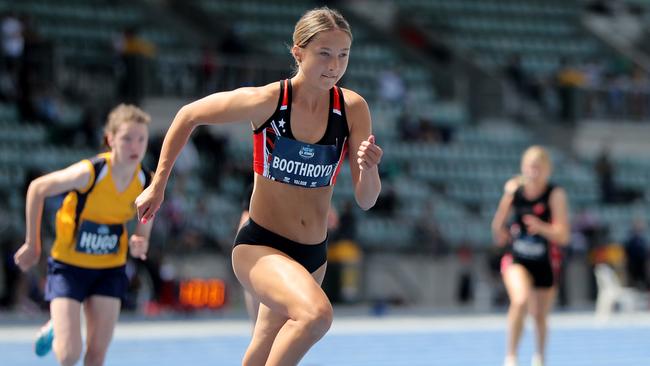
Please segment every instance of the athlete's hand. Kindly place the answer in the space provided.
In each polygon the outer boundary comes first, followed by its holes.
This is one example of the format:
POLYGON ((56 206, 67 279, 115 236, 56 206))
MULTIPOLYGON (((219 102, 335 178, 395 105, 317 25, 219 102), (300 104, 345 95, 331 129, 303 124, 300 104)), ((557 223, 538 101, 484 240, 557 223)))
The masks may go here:
POLYGON ((526 226, 526 229, 529 234, 534 235, 541 234, 544 226, 547 224, 536 216, 532 215, 524 215, 522 220, 526 226))
POLYGON ((141 222, 145 224, 149 221, 153 219, 155 214, 160 207, 164 199, 164 190, 159 191, 154 189, 153 185, 150 185, 136 198, 135 203, 137 211, 138 219, 141 222))
POLYGON ((367 140, 363 141, 360 145, 357 152, 357 161, 360 170, 368 170, 376 166, 380 163, 383 152, 379 146, 375 144, 375 135, 370 135, 367 140))
POLYGON ((40 247, 28 243, 24 243, 17 251, 14 256, 14 261, 17 266, 23 271, 27 271, 39 261, 41 252, 40 247))
POLYGON ((149 243, 148 239, 142 236, 133 234, 130 238, 129 243, 130 253, 132 257, 141 259, 142 260, 146 260, 146 256, 148 249, 149 243))

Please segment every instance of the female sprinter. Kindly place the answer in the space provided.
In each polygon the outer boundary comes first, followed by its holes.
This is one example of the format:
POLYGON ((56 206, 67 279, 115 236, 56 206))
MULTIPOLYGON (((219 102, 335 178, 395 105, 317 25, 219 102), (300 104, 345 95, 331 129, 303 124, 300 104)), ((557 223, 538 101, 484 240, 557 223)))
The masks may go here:
POLYGON ((524 152, 521 162, 521 175, 510 179, 505 185, 504 193, 492 222, 492 228, 496 243, 502 247, 512 242, 511 253, 505 255, 502 260, 502 274, 510 302, 508 314, 508 331, 507 350, 504 366, 517 366, 517 348, 522 332, 525 316, 527 311, 534 317, 536 332, 536 351, 531 362, 531 366, 543 366, 547 333, 547 316, 551 309, 555 297, 557 274, 559 267, 559 251, 556 245, 567 245, 570 237, 567 198, 564 189, 549 182, 552 166, 548 152, 540 146, 532 146, 524 152), (512 212, 513 220, 509 228, 505 225, 512 212))
POLYGON ((51 319, 42 329, 36 344, 36 354, 43 355, 53 348, 60 365, 75 365, 82 352, 81 320, 80 316, 82 305, 85 313, 87 333, 84 366, 102 365, 120 312, 121 300, 126 295, 127 281, 125 266, 128 245, 132 256, 145 260, 152 222, 138 224, 132 236, 128 236, 125 225, 136 213, 134 201, 150 181, 150 174, 142 168, 141 163, 147 149, 149 116, 137 107, 129 105, 119 105, 110 112, 105 128, 105 142, 111 150, 31 181, 26 198, 26 239, 15 255, 15 262, 24 272, 38 262, 41 252, 40 229, 44 200, 48 197, 68 192, 56 216, 56 236, 49 259, 45 295, 50 304, 51 319))
POLYGON ((361 209, 368 210, 375 204, 381 188, 378 167, 382 154, 371 132, 371 121, 367 103, 356 92, 335 86, 346 71, 352 40, 349 24, 338 12, 325 7, 309 11, 296 23, 291 51, 297 65, 297 71, 292 78, 260 87, 249 87, 214 94, 182 107, 175 117, 165 138, 158 167, 151 186, 136 200, 139 216, 146 220, 151 219, 162 203, 166 184, 174 162, 193 129, 200 124, 216 124, 238 121, 251 121, 254 140, 254 187, 250 204, 250 218, 237 234, 232 254, 234 272, 245 289, 261 303, 252 339, 243 359, 243 365, 296 365, 305 354, 329 329, 333 316, 331 304, 320 286, 326 267, 327 221, 334 185, 345 154, 349 149, 350 165, 356 200, 361 209))

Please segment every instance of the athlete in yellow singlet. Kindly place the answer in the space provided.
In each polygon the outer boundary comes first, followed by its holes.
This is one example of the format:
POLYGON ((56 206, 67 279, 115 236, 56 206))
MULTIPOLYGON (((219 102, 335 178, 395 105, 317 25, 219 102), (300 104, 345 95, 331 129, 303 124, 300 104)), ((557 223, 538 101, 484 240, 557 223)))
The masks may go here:
POLYGON ((80 358, 82 351, 80 314, 83 303, 87 330, 84 365, 103 365, 105 357, 128 285, 125 270, 128 246, 133 257, 146 259, 152 222, 138 222, 135 232, 129 237, 125 224, 136 215, 134 200, 148 185, 151 175, 142 168, 141 163, 147 149, 149 116, 137 107, 123 104, 111 110, 105 128, 105 142, 109 151, 36 179, 30 184, 26 199, 26 239, 15 255, 15 262, 24 272, 39 261, 41 250, 40 227, 44 198, 68 192, 61 207, 56 214, 56 237, 48 261, 48 273, 45 293, 50 305, 51 320, 42 328, 36 343, 36 352, 40 357, 53 348, 60 365, 75 365, 80 358))

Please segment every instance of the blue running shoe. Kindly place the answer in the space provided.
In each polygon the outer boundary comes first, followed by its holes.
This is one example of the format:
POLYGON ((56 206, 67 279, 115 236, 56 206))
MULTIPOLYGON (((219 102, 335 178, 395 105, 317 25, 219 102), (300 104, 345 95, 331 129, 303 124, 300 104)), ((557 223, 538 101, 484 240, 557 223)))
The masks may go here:
POLYGON ((41 328, 37 334, 37 337, 35 341, 34 350, 37 356, 42 357, 49 353, 51 350, 54 336, 53 327, 51 320, 41 327, 41 328))

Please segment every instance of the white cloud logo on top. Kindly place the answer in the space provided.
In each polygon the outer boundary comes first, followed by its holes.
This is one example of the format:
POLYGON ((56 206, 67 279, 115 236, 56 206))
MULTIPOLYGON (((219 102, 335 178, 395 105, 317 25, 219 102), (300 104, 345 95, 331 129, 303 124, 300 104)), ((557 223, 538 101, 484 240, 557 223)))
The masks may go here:
POLYGON ((305 159, 311 159, 315 154, 315 149, 312 147, 308 146, 304 146, 300 149, 299 154, 300 156, 305 159))

